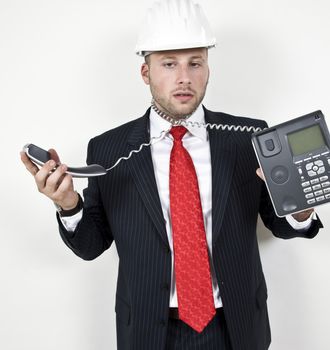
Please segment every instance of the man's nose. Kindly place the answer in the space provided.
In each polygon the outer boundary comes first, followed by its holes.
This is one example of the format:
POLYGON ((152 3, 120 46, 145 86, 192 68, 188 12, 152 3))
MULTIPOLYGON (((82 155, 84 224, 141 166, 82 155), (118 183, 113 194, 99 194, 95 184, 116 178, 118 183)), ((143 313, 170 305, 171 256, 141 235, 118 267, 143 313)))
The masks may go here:
POLYGON ((189 67, 185 66, 179 66, 178 73, 178 75, 177 80, 178 84, 191 84, 191 80, 189 71, 189 67))

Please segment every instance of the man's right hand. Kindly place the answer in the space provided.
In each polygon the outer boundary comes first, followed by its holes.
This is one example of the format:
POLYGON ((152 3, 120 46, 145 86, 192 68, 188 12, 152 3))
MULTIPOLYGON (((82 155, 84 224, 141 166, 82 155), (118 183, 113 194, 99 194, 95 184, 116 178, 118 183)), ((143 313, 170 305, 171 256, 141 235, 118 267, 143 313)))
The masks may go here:
POLYGON ((38 190, 49 198, 63 209, 68 210, 75 208, 77 206, 79 199, 78 193, 74 189, 73 183, 71 175, 65 173, 67 166, 61 163, 58 154, 53 148, 49 150, 52 159, 46 163, 39 169, 28 157, 24 151, 20 152, 21 159, 27 169, 34 177, 38 190), (60 164, 53 173, 52 171, 56 164, 60 164))

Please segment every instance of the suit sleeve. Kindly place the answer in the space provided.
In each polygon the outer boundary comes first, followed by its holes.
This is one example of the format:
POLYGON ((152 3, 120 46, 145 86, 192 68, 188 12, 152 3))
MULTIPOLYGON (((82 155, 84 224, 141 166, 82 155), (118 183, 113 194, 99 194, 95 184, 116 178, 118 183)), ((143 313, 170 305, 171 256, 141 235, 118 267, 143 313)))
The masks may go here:
MULTIPOLYGON (((84 195, 84 205, 82 218, 73 232, 68 232, 61 221, 57 213, 57 219, 59 226, 59 232, 65 244, 78 256, 85 260, 91 260, 97 257, 110 247, 113 240, 113 238, 102 202, 98 184, 98 177, 92 177, 88 179, 88 187, 83 191, 84 195)), ((93 140, 91 140, 88 145, 87 160, 87 164, 93 164, 93 140)))
POLYGON ((261 218, 264 224, 275 236, 280 238, 287 239, 298 237, 305 238, 312 238, 316 236, 320 228, 324 228, 319 218, 317 216, 317 220, 312 220, 311 225, 308 230, 295 230, 288 222, 285 217, 281 218, 277 216, 272 205, 267 189, 265 184, 262 184, 261 198, 260 202, 259 211, 261 218))

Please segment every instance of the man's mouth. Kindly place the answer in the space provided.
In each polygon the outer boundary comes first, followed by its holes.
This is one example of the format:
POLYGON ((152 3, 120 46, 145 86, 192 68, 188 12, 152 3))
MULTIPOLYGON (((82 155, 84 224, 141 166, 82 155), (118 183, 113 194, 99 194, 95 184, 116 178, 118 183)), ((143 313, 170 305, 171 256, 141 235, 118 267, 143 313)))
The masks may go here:
POLYGON ((184 92, 179 92, 174 94, 174 97, 180 101, 183 102, 190 101, 188 100, 192 99, 193 95, 192 93, 184 92))

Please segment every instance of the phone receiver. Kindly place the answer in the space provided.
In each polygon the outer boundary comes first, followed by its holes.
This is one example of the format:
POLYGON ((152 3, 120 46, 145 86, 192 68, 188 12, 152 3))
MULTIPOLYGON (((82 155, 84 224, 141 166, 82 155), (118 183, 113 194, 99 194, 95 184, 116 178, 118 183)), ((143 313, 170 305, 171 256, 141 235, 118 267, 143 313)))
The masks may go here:
MULTIPOLYGON (((103 166, 96 164, 86 166, 82 167, 68 167, 66 172, 74 177, 79 178, 92 177, 105 175, 107 172, 103 166)), ((23 150, 27 155, 30 159, 32 161, 37 165, 42 166, 52 158, 49 152, 35 145, 30 143, 31 144, 26 144, 23 148, 23 150)))

